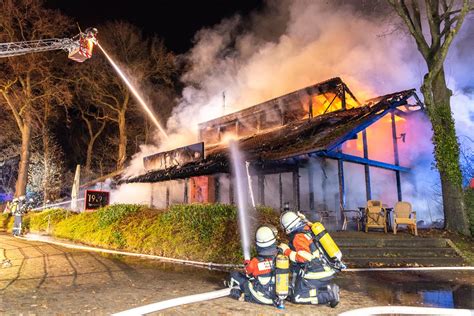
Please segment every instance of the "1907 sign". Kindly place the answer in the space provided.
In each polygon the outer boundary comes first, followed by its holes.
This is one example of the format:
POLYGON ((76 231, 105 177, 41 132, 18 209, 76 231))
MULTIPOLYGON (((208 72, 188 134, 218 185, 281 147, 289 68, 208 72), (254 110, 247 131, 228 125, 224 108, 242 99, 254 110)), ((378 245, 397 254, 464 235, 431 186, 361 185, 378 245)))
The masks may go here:
POLYGON ((85 195, 85 210, 94 210, 100 208, 109 204, 109 192, 107 191, 90 190, 86 190, 85 195))

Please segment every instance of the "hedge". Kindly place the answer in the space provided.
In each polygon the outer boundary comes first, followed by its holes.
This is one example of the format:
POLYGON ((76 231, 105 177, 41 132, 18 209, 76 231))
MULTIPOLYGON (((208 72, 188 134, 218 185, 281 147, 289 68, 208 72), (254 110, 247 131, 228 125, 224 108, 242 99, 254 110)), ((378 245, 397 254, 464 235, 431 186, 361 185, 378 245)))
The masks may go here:
MULTIPOLYGON (((115 249, 200 261, 209 261, 219 263, 241 263, 242 255, 237 220, 237 211, 235 206, 223 204, 189 204, 173 205, 167 210, 152 209, 142 205, 124 204, 114 204, 92 212, 76 214, 59 209, 47 210, 40 213, 28 214, 24 220, 32 232, 42 232, 47 231, 49 221, 49 230, 53 236, 104 248, 115 249)), ((255 227, 261 223, 270 223, 278 227, 278 214, 270 208, 259 207, 250 218, 255 227)))

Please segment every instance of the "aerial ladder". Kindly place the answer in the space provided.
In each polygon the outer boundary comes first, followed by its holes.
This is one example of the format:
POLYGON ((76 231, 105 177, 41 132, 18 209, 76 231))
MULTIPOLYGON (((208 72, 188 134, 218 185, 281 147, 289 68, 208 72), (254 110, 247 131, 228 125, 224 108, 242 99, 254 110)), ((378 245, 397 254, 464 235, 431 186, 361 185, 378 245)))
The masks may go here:
POLYGON ((96 28, 89 28, 84 31, 71 38, 57 38, 40 40, 24 41, 20 42, 0 43, 0 58, 18 56, 31 53, 60 50, 64 50, 68 52, 68 58, 78 62, 82 62, 92 57, 93 46, 98 43, 96 37, 98 32, 96 28))

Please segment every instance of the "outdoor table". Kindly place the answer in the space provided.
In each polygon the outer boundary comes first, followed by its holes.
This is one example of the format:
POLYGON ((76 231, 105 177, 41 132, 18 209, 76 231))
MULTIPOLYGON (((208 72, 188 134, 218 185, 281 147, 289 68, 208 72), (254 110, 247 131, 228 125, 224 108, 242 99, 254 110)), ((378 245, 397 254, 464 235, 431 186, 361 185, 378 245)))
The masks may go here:
POLYGON ((361 214, 360 218, 361 228, 363 232, 365 229, 365 223, 366 213, 366 209, 367 207, 365 206, 361 206, 363 207, 358 207, 360 214, 361 214))
POLYGON ((362 216, 363 212, 359 211, 361 210, 356 210, 348 209, 347 210, 343 210, 344 216, 344 221, 342 226, 342 230, 347 230, 348 219, 346 214, 352 212, 357 214, 356 218, 357 220, 357 228, 359 232, 360 230, 360 223, 362 216))
POLYGON ((388 231, 393 230, 392 227, 392 219, 393 207, 388 207, 384 206, 385 209, 387 213, 386 212, 386 217, 387 229, 388 231))
MULTIPOLYGON (((385 204, 382 204, 382 206, 386 211, 386 217, 387 231, 392 230, 392 217, 393 207, 389 207, 385 204)), ((366 206, 362 206, 357 208, 360 210, 361 216, 360 220, 362 224, 362 230, 366 229, 365 228, 365 223, 366 211, 367 207, 366 206)))

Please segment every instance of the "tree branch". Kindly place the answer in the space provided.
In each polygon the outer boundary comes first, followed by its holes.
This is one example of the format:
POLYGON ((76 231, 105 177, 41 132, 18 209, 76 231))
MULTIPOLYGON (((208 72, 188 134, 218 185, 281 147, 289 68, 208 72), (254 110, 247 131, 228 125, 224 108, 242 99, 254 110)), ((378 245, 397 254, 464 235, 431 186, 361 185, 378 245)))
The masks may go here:
POLYGON ((20 132, 23 132, 24 126, 24 124, 21 118, 20 114, 15 107, 11 101, 8 95, 5 91, 6 90, 0 90, 3 96, 11 110, 16 122, 20 132))
POLYGON ((428 45, 423 35, 422 30, 418 30, 415 24, 420 25, 421 22, 414 23, 412 19, 409 11, 406 5, 404 0, 387 0, 392 6, 408 27, 409 32, 411 33, 414 38, 419 50, 425 59, 428 60, 430 55, 430 50, 428 45))
MULTIPOLYGON (((431 48, 430 46, 432 52, 437 50, 440 45, 440 24, 441 22, 439 14, 439 0, 428 0, 424 3, 426 3, 426 14, 429 25, 431 38, 431 48)), ((411 2, 415 4, 415 1, 411 2)))
POLYGON ((469 0, 463 0, 463 5, 457 19, 455 26, 446 32, 445 39, 440 48, 438 53, 434 55, 432 69, 430 69, 429 75, 434 76, 438 74, 442 67, 446 58, 449 48, 452 42, 456 35, 459 31, 463 23, 466 16, 470 9, 470 5, 469 0))

